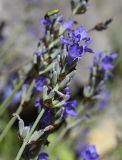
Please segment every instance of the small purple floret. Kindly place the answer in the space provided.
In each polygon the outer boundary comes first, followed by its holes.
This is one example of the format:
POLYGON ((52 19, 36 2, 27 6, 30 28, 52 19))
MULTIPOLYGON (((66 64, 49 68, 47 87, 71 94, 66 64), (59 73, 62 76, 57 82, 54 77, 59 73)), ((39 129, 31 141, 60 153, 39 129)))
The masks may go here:
POLYGON ((64 94, 71 96, 69 95, 71 95, 71 91, 69 87, 66 87, 64 90, 64 94))
POLYGON ((108 55, 107 55, 102 59, 101 63, 101 67, 105 70, 113 69, 113 67, 114 67, 112 63, 113 63, 113 61, 117 58, 117 54, 116 53, 112 53, 108 55))
POLYGON ((42 117, 41 116, 40 124, 42 128, 43 126, 43 128, 47 126, 51 125, 52 122, 54 117, 53 114, 52 110, 50 109, 46 109, 42 117))
POLYGON ((65 114, 67 115, 76 116, 79 114, 75 111, 78 105, 78 102, 75 100, 71 100, 73 101, 67 101, 65 104, 65 114))
POLYGON ((47 53, 47 51, 42 52, 38 51, 34 51, 36 52, 33 52, 33 54, 39 56, 37 55, 42 55, 47 53))
POLYGON ((88 36, 88 34, 84 28, 82 27, 80 27, 74 30, 72 29, 68 29, 67 32, 67 37, 61 36, 61 38, 60 38, 62 42, 63 43, 65 48, 66 48, 69 55, 72 60, 74 60, 74 59, 82 57, 82 55, 86 52, 94 53, 93 52, 93 50, 87 46, 91 44, 91 40, 88 36), (82 40, 82 46, 80 43, 82 40))
POLYGON ((37 91, 41 92, 43 90, 43 86, 47 84, 47 79, 43 76, 41 76, 37 78, 35 83, 35 87, 37 91))
POLYGON ((65 30, 71 28, 74 22, 75 21, 69 20, 65 22, 62 24, 62 26, 65 30))
POLYGON ((45 19, 41 19, 40 22, 40 23, 46 27, 49 27, 50 26, 52 22, 50 18, 43 18, 45 19))
POLYGON ((79 44, 75 44, 71 46, 70 47, 68 52, 70 56, 74 59, 81 57, 83 54, 83 47, 78 45, 79 44))
POLYGON ((93 145, 86 145, 81 151, 81 155, 83 159, 84 160, 99 160, 99 154, 98 154, 95 146, 93 145))
POLYGON ((38 155, 38 159, 36 160, 48 160, 48 156, 49 157, 47 153, 45 152, 43 152, 38 155))

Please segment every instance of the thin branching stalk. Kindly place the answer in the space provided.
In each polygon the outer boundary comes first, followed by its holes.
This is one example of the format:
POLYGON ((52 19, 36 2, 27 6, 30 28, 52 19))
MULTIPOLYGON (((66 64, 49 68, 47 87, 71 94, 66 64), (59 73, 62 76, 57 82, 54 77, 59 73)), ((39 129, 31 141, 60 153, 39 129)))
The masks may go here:
MULTIPOLYGON (((30 95, 32 92, 35 82, 35 80, 33 80, 28 90, 26 95, 22 98, 21 103, 16 112, 14 113, 17 115, 19 115, 22 111, 22 107, 25 101, 30 99, 30 95)), ((0 136, 0 143, 2 141, 10 129, 13 125, 16 120, 16 117, 12 117, 11 119, 3 131, 0 136)), ((21 83, 22 86, 23 82, 23 80, 21 83)))
POLYGON ((27 144, 31 136, 39 122, 44 112, 44 109, 42 109, 42 110, 35 121, 30 131, 25 138, 21 147, 15 159, 16 160, 20 160, 20 159, 27 144))
POLYGON ((53 151, 57 144, 59 144, 63 139, 69 130, 74 128, 78 126, 80 124, 82 124, 80 123, 87 119, 87 116, 83 115, 80 119, 78 119, 74 122, 68 125, 63 131, 60 135, 60 136, 57 137, 59 138, 55 141, 56 143, 55 142, 51 148, 51 153, 53 151))
MULTIPOLYGON (((13 125, 16 120, 16 117, 13 117, 9 122, 3 131, 0 136, 0 142, 2 142, 2 141, 5 137, 8 132, 13 125)), ((18 115, 21 113, 22 109, 22 105, 21 103, 16 112, 17 116, 18 115)))
POLYGON ((14 96, 18 90, 22 87, 24 80, 21 80, 15 87, 11 94, 10 93, 10 97, 9 95, 5 100, 0 106, 0 116, 4 113, 8 106, 11 102, 14 96))

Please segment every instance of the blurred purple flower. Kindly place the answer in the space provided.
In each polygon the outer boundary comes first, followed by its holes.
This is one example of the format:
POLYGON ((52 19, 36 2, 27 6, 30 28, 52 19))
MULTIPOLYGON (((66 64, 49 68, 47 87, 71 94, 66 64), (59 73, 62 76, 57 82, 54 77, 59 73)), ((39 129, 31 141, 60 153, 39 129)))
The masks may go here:
POLYGON ((88 48, 88 44, 89 45, 91 44, 91 40, 88 36, 88 34, 84 28, 82 27, 80 27, 74 30, 72 29, 68 29, 67 32, 67 37, 61 36, 61 38, 60 38, 63 44, 64 44, 64 48, 65 46, 67 50, 69 55, 73 60, 80 57, 86 52, 94 53, 92 52, 94 51, 90 48, 88 48), (82 45, 80 44, 81 40, 83 42, 82 45))
POLYGON ((70 56, 74 59, 81 57, 83 54, 83 47, 78 45, 79 44, 75 44, 71 46, 70 47, 68 52, 70 56))
POLYGON ((48 17, 42 19, 41 18, 40 23, 46 27, 49 27, 50 26, 52 22, 50 18, 48 17))
POLYGON ((109 102, 110 98, 110 93, 107 89, 103 89, 105 90, 102 90, 100 94, 101 98, 99 101, 99 106, 101 110, 104 110, 107 106, 109 102))
POLYGON ((41 92, 43 90, 43 86, 47 84, 47 79, 43 76, 41 76, 37 78, 35 83, 35 87, 37 91, 41 92))
MULTIPOLYGON (((21 91, 17 91, 13 97, 12 102, 11 101, 10 106, 13 105, 15 105, 20 102, 21 98, 21 91)), ((3 97, 3 99, 6 99, 9 95, 10 97, 11 92, 12 94, 13 89, 11 85, 8 85, 5 90, 3 97)))
POLYGON ((74 21, 73 20, 69 20, 61 24, 61 28, 64 30, 70 29, 74 23, 74 21))
POLYGON ((45 152, 43 152, 38 155, 38 159, 36 160, 48 160, 48 156, 49 157, 47 153, 45 152))
POLYGON ((53 113, 51 109, 46 109, 42 117, 41 116, 40 124, 42 128, 43 126, 43 128, 47 126, 51 125, 52 121, 53 123, 53 117, 54 119, 53 113))
POLYGON ((36 52, 33 52, 33 54, 38 55, 46 54, 48 52, 46 51, 42 52, 38 51, 34 51, 36 52))
POLYGON ((85 147, 81 149, 81 155, 83 159, 84 160, 99 160, 99 154, 98 154, 95 146, 93 145, 86 145, 85 147))
POLYGON ((80 37, 79 41, 84 40, 88 38, 88 34, 85 29, 86 28, 80 27, 75 30, 74 31, 74 35, 75 37, 80 36, 80 37))
POLYGON ((71 95, 71 91, 69 87, 66 87, 64 90, 64 94, 71 96, 69 95, 71 95))
POLYGON ((83 40, 85 41, 90 38, 88 36, 88 35, 86 31, 83 27, 80 27, 74 30, 72 29, 68 29, 67 32, 68 37, 64 37, 62 36, 61 38, 62 42, 66 43, 68 45, 72 45, 76 43, 78 43, 83 40))
POLYGON ((107 71, 114 68, 114 67, 113 63, 116 58, 117 58, 117 54, 115 53, 114 52, 107 55, 106 56, 104 52, 99 52, 95 54, 94 61, 94 65, 96 66, 100 66, 100 67, 103 71, 107 71))
POLYGON ((115 53, 109 53, 111 54, 107 55, 102 59, 101 64, 102 69, 106 71, 107 70, 113 69, 113 67, 114 67, 112 63, 113 63, 113 61, 117 58, 117 54, 115 53))
POLYGON ((67 101, 65 104, 65 115, 77 116, 79 114, 75 111, 77 106, 78 106, 78 102, 75 100, 71 100, 73 101, 67 101))
POLYGON ((81 133, 81 136, 87 136, 89 132, 89 128, 84 128, 81 133))

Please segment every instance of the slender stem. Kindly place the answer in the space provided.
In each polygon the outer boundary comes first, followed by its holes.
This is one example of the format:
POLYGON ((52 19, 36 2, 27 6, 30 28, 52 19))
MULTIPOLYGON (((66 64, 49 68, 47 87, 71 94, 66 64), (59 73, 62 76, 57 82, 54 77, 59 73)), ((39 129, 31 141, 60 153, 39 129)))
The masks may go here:
POLYGON ((17 84, 12 92, 9 97, 6 98, 4 102, 0 105, 0 116, 3 114, 12 100, 15 94, 21 87, 24 81, 25 80, 22 80, 18 83, 20 84, 17 84))
POLYGON ((47 66, 45 70, 39 72, 39 75, 41 75, 49 71, 53 68, 54 63, 51 63, 51 64, 47 66))
MULTIPOLYGON (((13 117, 9 122, 3 131, 0 136, 0 142, 4 139, 9 130, 12 126, 16 120, 16 117, 13 117)), ((22 109, 22 105, 21 103, 16 112, 17 116, 18 115, 21 113, 22 109)))
POLYGON ((71 124, 69 124, 69 126, 67 128, 68 130, 73 128, 79 125, 82 121, 86 120, 87 116, 85 115, 82 116, 82 117, 71 124))
MULTIPOLYGON (((30 98, 30 95, 32 92, 35 82, 35 80, 33 80, 27 92, 26 97, 23 97, 19 106, 15 114, 19 115, 21 113, 23 104, 24 104, 25 100, 28 100, 26 99, 27 97, 29 101, 30 98)), ((0 136, 0 143, 2 141, 8 132, 9 130, 12 126, 16 120, 16 117, 15 117, 11 118, 11 119, 3 131, 0 136)), ((21 81, 18 85, 18 88, 21 87, 24 81, 25 80, 21 81)), ((5 101, 5 104, 3 105, 5 108, 8 103, 8 99, 6 103, 5 101)), ((6 110, 1 110, 4 111, 6 110)))
POLYGON ((35 121, 29 133, 29 139, 30 137, 34 131, 40 120, 45 110, 43 109, 42 109, 35 121))
POLYGON ((56 143, 55 142, 51 148, 51 153, 53 150, 56 146, 56 145, 60 143, 66 134, 70 129, 72 129, 77 126, 88 117, 84 116, 86 115, 82 116, 82 117, 71 124, 68 125, 58 137, 59 138, 55 141, 56 143))
POLYGON ((79 3, 74 10, 73 13, 74 16, 78 10, 79 9, 81 5, 79 3))
POLYGON ((39 122, 44 112, 44 108, 39 114, 32 127, 30 131, 25 138, 21 147, 15 159, 16 160, 20 160, 20 159, 25 148, 31 136, 39 122))

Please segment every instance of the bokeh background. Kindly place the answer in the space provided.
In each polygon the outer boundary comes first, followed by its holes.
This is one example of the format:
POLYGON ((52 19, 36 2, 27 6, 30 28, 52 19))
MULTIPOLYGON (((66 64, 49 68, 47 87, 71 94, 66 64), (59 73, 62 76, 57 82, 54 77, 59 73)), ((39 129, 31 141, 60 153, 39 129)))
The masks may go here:
MULTIPOLYGON (((112 80, 109 85, 111 93, 111 99, 110 103, 105 112, 100 115, 99 117, 95 116, 93 121, 98 121, 93 126, 87 138, 89 142, 96 145, 104 160, 122 160, 122 147, 120 141, 122 142, 122 0, 90 0, 90 1, 86 14, 73 17, 75 19, 88 30, 92 28, 96 24, 99 22, 105 21, 110 18, 114 19, 113 20, 108 29, 104 31, 100 32, 92 31, 90 35, 93 41, 91 46, 97 51, 109 51, 113 50, 118 52, 118 59, 116 63, 116 68, 114 72, 114 76, 112 80)), ((38 41, 41 36, 42 32, 40 22, 40 20, 44 15, 47 11, 57 8, 64 14, 66 18, 70 17, 71 13, 70 4, 70 0, 0 0, 0 75, 2 80, 6 78, 12 71, 19 68, 23 65, 28 63, 32 58, 32 53, 36 50, 38 41)), ((87 83, 88 75, 88 65, 90 65, 92 59, 90 55, 86 55, 81 61, 78 65, 77 74, 74 80, 77 84, 83 83, 87 83)), ((13 133, 8 136, 10 140, 7 146, 3 144, 0 147, 0 159, 3 160, 3 156, 6 160, 12 160, 9 156, 11 151, 10 146, 14 144, 13 138, 13 133)), ((4 81, 1 81, 0 88, 1 90, 4 85, 4 81)))

